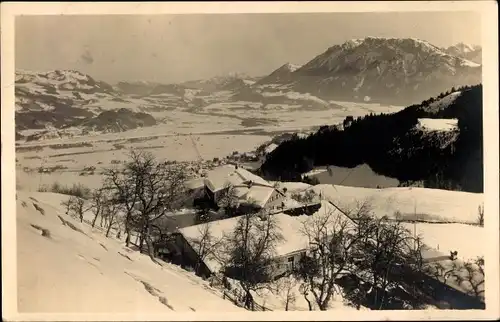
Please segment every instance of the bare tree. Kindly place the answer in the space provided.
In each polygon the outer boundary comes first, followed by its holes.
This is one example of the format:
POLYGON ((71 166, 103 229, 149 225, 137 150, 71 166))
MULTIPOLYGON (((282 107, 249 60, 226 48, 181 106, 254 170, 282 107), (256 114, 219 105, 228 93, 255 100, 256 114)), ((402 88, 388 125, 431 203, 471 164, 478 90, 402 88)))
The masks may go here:
POLYGON ((219 196, 217 202, 218 207, 222 208, 226 214, 228 216, 232 216, 239 203, 239 199, 236 193, 236 189, 232 184, 228 183, 226 183, 221 191, 219 196))
POLYGON ((65 213, 66 215, 70 215, 70 212, 71 214, 73 208, 73 204, 75 200, 73 196, 61 202, 61 204, 65 209, 65 213))
POLYGON ((299 262, 297 274, 308 286, 308 288, 312 294, 316 303, 320 310, 326 310, 336 290, 336 280, 354 267, 353 249, 358 239, 355 233, 353 222, 338 211, 328 210, 324 213, 314 215, 304 222, 302 232, 308 239, 312 254, 308 256, 304 256, 299 262))
POLYGON ((82 223, 84 219, 84 214, 87 210, 85 207, 85 200, 81 198, 73 196, 72 196, 68 202, 69 203, 71 204, 71 208, 69 214, 73 214, 79 218, 82 223))
POLYGON ((457 260, 456 252, 450 252, 450 256, 451 264, 449 265, 445 265, 441 262, 429 263, 423 266, 424 271, 438 280, 444 282, 442 283, 447 284, 450 279, 454 280, 454 274, 460 270, 460 265, 457 260))
POLYGON ((105 218, 106 222, 106 237, 109 237, 110 232, 112 227, 117 223, 117 216, 119 212, 120 208, 120 205, 115 203, 112 201, 108 199, 107 198, 102 206, 103 207, 102 212, 102 218, 105 218))
POLYGON ((312 311, 313 309, 312 303, 309 299, 308 297, 310 293, 310 287, 308 283, 301 283, 299 287, 299 292, 301 293, 308 305, 309 311, 312 311))
POLYGON ((135 208, 138 200, 134 183, 134 173, 127 166, 122 169, 108 169, 104 171, 105 181, 104 189, 110 191, 112 201, 123 205, 125 214, 124 221, 124 229, 126 236, 126 246, 130 247, 130 241, 132 225, 132 218, 135 212, 135 208))
POLYGON ((484 208, 481 204, 479 207, 478 205, 478 216, 477 221, 479 226, 484 227, 484 208))
MULTIPOLYGON (((410 264, 417 265, 419 260, 414 258, 416 253, 411 249, 416 246, 414 238, 408 230, 404 228, 400 222, 389 221, 385 216, 384 218, 373 219, 366 224, 364 234, 365 236, 358 245, 357 250, 362 259, 357 263, 358 275, 364 275, 371 286, 371 290, 368 293, 374 292, 373 301, 373 306, 379 309, 383 308, 388 295, 389 290, 401 286, 402 280, 394 277, 401 273, 403 268, 407 270, 411 268, 410 264)), ((417 251, 421 253, 421 249, 417 251)))
POLYGON ((175 209, 183 204, 186 189, 185 184, 186 177, 182 167, 176 164, 169 164, 165 162, 158 162, 151 153, 131 151, 129 160, 121 170, 110 170, 106 172, 107 180, 107 188, 114 191, 115 200, 124 205, 126 215, 125 224, 127 232, 127 246, 130 240, 130 231, 134 227, 138 230, 141 242, 140 248, 146 242, 148 253, 154 262, 154 255, 151 234, 151 230, 154 222, 162 217, 168 212, 175 209))
POLYGON ((99 217, 100 214, 102 219, 102 214, 103 206, 106 202, 106 199, 105 190, 101 188, 93 191, 91 195, 90 205, 90 209, 93 213, 94 214, 94 218, 91 225, 94 227, 98 217, 99 217))
POLYGON ((280 298, 285 308, 285 311, 288 311, 291 305, 294 305, 296 301, 295 289, 299 282, 291 275, 287 275, 278 279, 274 284, 274 288, 273 292, 280 298))
POLYGON ((484 270, 484 258, 481 256, 473 260, 469 260, 462 265, 459 266, 457 270, 453 275, 456 279, 459 285, 463 285, 466 287, 469 294, 476 297, 476 298, 480 298, 484 296, 484 279, 485 275, 484 270))
POLYGON ((198 260, 195 266, 195 272, 198 272, 202 263, 207 259, 211 257, 216 257, 219 252, 219 248, 222 244, 222 238, 219 238, 213 235, 210 223, 206 223, 198 226, 199 237, 193 240, 194 248, 198 255, 198 260))
POLYGON ((268 283, 271 279, 272 275, 272 266, 274 263, 275 248, 279 242, 283 239, 278 223, 275 217, 269 216, 264 220, 257 215, 247 214, 238 218, 236 226, 233 232, 226 237, 224 246, 225 252, 224 257, 226 273, 238 280, 245 294, 245 307, 253 309, 254 300, 250 291, 257 291, 269 287, 268 283))

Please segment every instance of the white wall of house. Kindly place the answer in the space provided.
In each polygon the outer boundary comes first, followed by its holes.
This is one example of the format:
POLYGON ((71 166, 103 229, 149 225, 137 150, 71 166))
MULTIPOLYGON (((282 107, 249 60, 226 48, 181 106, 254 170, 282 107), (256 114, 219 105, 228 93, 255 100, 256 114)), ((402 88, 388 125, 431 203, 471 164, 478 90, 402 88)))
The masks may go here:
POLYGON ((273 276, 279 276, 287 272, 293 271, 291 270, 298 265, 299 261, 303 255, 305 255, 307 251, 306 250, 302 250, 296 252, 281 256, 275 259, 275 263, 272 268, 273 270, 273 276))
POLYGON ((275 209, 281 208, 281 205, 285 198, 283 195, 276 190, 274 190, 268 200, 265 205, 265 208, 270 209, 277 208, 275 209))

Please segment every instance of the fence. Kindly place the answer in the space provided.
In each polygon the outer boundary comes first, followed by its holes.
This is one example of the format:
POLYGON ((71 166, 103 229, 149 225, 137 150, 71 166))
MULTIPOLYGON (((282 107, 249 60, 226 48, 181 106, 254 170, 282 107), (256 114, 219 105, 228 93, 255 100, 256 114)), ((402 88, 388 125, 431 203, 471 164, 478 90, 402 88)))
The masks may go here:
MULTIPOLYGON (((222 293, 223 299, 229 299, 237 306, 247 309, 245 305, 245 297, 243 293, 237 289, 233 289, 229 290, 227 289, 225 284, 220 277, 215 274, 213 274, 211 278, 217 282, 217 285, 221 285, 223 288, 222 293)), ((251 311, 272 311, 271 309, 257 303, 252 298, 251 311)))

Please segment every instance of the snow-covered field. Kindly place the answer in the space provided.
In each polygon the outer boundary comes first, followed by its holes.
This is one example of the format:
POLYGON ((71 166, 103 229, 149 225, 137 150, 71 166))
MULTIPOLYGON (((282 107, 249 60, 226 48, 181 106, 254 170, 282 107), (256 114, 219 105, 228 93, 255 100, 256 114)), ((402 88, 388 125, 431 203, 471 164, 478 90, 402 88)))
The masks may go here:
POLYGON ((346 186, 373 188, 379 188, 396 187, 400 184, 397 179, 378 174, 373 171, 369 165, 365 164, 361 164, 353 168, 334 166, 329 166, 330 171, 325 167, 319 167, 313 170, 315 174, 308 174, 311 176, 318 179, 321 184, 338 184, 346 186))
POLYGON ((106 238, 102 232, 80 223, 65 214, 59 203, 68 196, 49 193, 33 193, 18 191, 17 210, 18 311, 22 312, 85 313, 132 313, 136 312, 165 313, 176 311, 241 311, 242 309, 223 299, 221 293, 193 274, 183 270, 179 267, 162 262, 158 265, 154 263, 146 256, 126 248, 123 243, 113 238, 106 238), (76 231, 68 225, 63 225, 59 215, 80 230, 76 231), (50 237, 42 236, 41 228, 49 231, 50 237), (34 208, 34 204, 43 209, 44 214, 34 208))
POLYGON ((437 119, 423 118, 419 118, 418 121, 417 128, 421 129, 425 131, 450 131, 457 130, 458 128, 458 120, 456 119, 437 119))
POLYGON ((320 192, 322 197, 331 201, 342 207, 354 207, 357 201, 369 201, 373 208, 374 213, 378 216, 382 216, 386 215, 391 218, 395 217, 396 212, 400 212, 403 215, 417 215, 417 220, 420 215, 424 220, 442 222, 476 223, 478 214, 478 207, 483 204, 484 197, 483 194, 414 187, 405 187, 378 189, 364 188, 335 185, 326 185, 320 184, 310 188, 319 196, 320 192))
MULTIPOLYGON (((92 188, 99 186, 102 178, 100 173, 103 169, 119 164, 128 159, 127 155, 131 149, 140 149, 150 152, 160 160, 187 161, 197 161, 200 155, 203 160, 210 160, 214 158, 222 158, 236 151, 241 153, 252 151, 259 145, 268 141, 271 137, 262 135, 244 135, 223 134, 219 135, 193 135, 192 138, 196 144, 195 148, 190 136, 185 135, 160 137, 137 142, 129 139, 116 137, 118 141, 85 142, 92 146, 58 149, 45 147, 41 150, 15 153, 19 163, 16 169, 17 183, 24 189, 35 190, 41 185, 57 182, 67 185, 80 182, 92 188), (50 168, 55 166, 65 167, 48 174, 39 174, 36 170, 40 167, 50 168), (96 167, 94 174, 79 175, 83 169, 92 166, 96 167), (116 149, 117 145, 123 145, 122 149, 116 149), (34 172, 25 172, 26 167, 34 172)), ((58 142, 64 144, 66 140, 58 142)))
POLYGON ((477 223, 478 217, 478 207, 483 204, 484 196, 480 194, 424 188, 397 188, 375 189, 342 186, 324 185, 317 185, 309 188, 317 194, 321 194, 322 198, 332 201, 338 206, 345 209, 355 209, 357 202, 367 201, 371 204, 374 214, 380 217, 386 215, 390 218, 396 218, 396 212, 400 212, 404 219, 409 221, 415 217, 419 220, 430 221, 425 223, 403 223, 407 228, 421 236, 427 245, 447 255, 451 251, 458 251, 458 258, 464 260, 474 259, 479 256, 483 256, 485 252, 480 245, 484 245, 488 242, 483 227, 472 225, 477 223))
POLYGON ((485 248, 480 245, 487 245, 487 238, 483 227, 463 224, 441 224, 419 223, 414 224, 410 223, 404 223, 404 226, 412 232, 415 230, 417 235, 421 235, 427 245, 447 255, 453 251, 458 251, 457 255, 458 259, 466 261, 475 259, 479 256, 484 256, 486 252, 485 248))

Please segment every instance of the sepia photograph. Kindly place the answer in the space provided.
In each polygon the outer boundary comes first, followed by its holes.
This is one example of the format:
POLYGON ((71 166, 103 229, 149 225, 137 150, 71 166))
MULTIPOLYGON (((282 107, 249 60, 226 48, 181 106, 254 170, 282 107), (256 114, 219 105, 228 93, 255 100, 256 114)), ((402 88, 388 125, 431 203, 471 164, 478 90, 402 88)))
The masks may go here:
MULTIPOLYGON (((261 319, 255 312, 275 313, 332 311, 344 320, 378 312, 421 311, 430 320, 433 313, 451 311, 471 312, 470 319, 492 309, 498 319, 498 276, 498 248, 498 205, 486 200, 498 191, 498 140, 498 128, 485 127, 498 121, 498 101, 485 100, 498 98, 498 87, 485 76, 488 71, 498 79, 498 44, 486 42, 497 29, 485 30, 485 10, 496 11, 496 2, 480 1, 460 11, 457 2, 441 2, 440 11, 420 1, 420 10, 366 10, 352 1, 353 11, 336 9, 335 3, 316 3, 315 9, 269 10, 255 3, 221 4, 220 11, 179 12, 164 10, 134 11, 133 3, 98 13, 76 11, 60 3, 60 13, 18 14, 11 16, 10 69, 2 69, 2 92, 11 91, 11 101, 2 101, 2 178, 8 171, 13 183, 2 182, 2 204, 9 203, 10 238, 1 251, 14 245, 10 273, 15 292, 7 295, 19 314, 84 314, 120 314, 134 320, 143 313, 160 315, 205 313, 261 319), (9 171, 3 162, 11 150, 9 171), (494 161, 486 165, 487 152, 494 161)), ((6 210, 2 205, 2 228, 6 210)))

